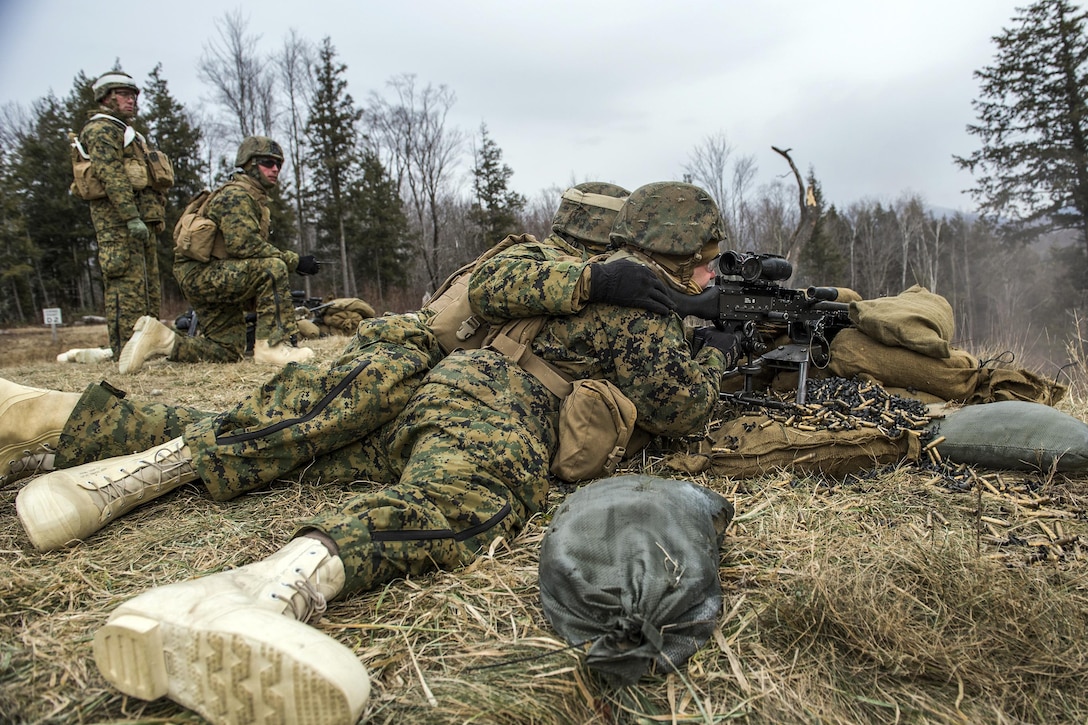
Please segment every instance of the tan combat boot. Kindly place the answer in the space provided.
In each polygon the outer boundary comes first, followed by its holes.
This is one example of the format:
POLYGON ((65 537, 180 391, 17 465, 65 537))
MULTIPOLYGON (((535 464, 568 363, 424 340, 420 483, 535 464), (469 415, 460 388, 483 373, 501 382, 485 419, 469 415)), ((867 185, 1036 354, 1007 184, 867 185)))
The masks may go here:
POLYGON ((342 590, 345 575, 342 561, 315 539, 300 536, 267 559, 236 569, 152 589, 119 606, 94 637, 94 660, 105 679, 125 694, 148 701, 164 696, 215 723, 270 722, 354 725, 369 699, 370 685, 366 669, 350 649, 304 622, 324 610, 326 602, 342 590))
POLYGON ((0 489, 8 484, 36 474, 50 472, 56 470, 55 461, 56 452, 49 444, 44 444, 35 452, 25 452, 21 457, 11 461, 8 473, 4 476, 0 476, 0 489))
POLYGON ((0 487, 21 476, 11 477, 13 468, 22 468, 18 462, 29 456, 51 453, 58 443, 63 428, 79 400, 82 394, 53 391, 25 386, 0 378, 0 487))
POLYGON ((54 471, 32 481, 23 488, 15 498, 18 517, 34 546, 41 551, 56 549, 90 536, 112 520, 157 497, 197 478, 191 464, 191 453, 180 437, 143 452, 54 471))
POLYGON ((302 363, 311 359, 314 355, 314 351, 310 348, 293 346, 287 343, 280 343, 274 346, 270 346, 267 340, 257 340, 254 345, 253 358, 255 362, 271 364, 282 366, 292 362, 302 363))
POLYGON ((132 336, 122 349, 119 358, 119 370, 122 374, 138 372, 148 358, 169 356, 175 349, 178 337, 173 330, 152 316, 141 316, 134 325, 132 336))

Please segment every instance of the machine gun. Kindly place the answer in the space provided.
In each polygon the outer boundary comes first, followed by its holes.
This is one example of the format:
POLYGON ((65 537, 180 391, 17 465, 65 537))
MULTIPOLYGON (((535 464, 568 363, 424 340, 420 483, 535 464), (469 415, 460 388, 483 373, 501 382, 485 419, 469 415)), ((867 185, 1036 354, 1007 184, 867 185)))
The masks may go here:
POLYGON ((781 256, 768 254, 747 254, 731 251, 720 255, 715 283, 698 296, 672 295, 682 316, 692 315, 712 322, 720 329, 733 331, 738 335, 744 361, 730 372, 746 376, 743 391, 733 396, 740 401, 763 404, 763 400, 753 396, 753 379, 766 367, 796 370, 798 374, 796 402, 803 405, 806 401, 809 365, 824 368, 830 362, 830 340, 839 330, 851 325, 848 304, 835 302, 839 291, 832 287, 810 287, 804 291, 781 286, 794 272, 791 263, 781 256), (760 330, 760 326, 783 329, 790 341, 773 349, 765 343, 760 330))

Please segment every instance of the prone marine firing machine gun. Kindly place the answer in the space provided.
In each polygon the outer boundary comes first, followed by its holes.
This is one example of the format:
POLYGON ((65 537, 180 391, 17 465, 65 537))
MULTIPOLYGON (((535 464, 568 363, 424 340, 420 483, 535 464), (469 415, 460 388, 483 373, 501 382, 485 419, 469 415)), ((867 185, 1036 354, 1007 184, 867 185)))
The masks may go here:
POLYGON ((822 369, 830 362, 830 340, 839 330, 851 325, 848 304, 837 302, 838 290, 832 287, 810 287, 805 290, 787 288, 780 284, 793 274, 792 264, 782 256, 767 254, 749 254, 730 251, 719 256, 717 273, 714 283, 698 296, 673 295, 678 311, 683 316, 691 315, 713 322, 718 329, 732 331, 739 337, 742 354, 745 358, 731 373, 745 375, 744 390, 732 395, 741 402, 765 404, 764 400, 753 396, 753 379, 767 367, 798 371, 796 403, 805 404, 810 363, 822 369), (776 337, 775 332, 786 334, 789 342, 770 346, 765 339, 776 337))

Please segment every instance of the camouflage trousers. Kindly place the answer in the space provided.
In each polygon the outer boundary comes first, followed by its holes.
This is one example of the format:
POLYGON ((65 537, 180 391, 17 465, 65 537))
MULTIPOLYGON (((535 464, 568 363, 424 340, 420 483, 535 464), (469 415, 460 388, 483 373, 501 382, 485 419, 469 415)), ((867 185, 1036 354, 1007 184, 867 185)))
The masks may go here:
POLYGON ((126 393, 106 383, 88 385, 70 416, 61 434, 54 463, 57 468, 66 468, 118 456, 136 453, 171 440, 181 435, 188 425, 215 414, 192 408, 156 403, 136 403, 126 399, 126 393))
POLYGON ((156 318, 160 317, 161 293, 157 253, 158 237, 152 232, 146 242, 140 242, 130 235, 126 226, 106 225, 97 228, 98 260, 103 278, 105 317, 107 321, 109 343, 116 361, 125 342, 131 337, 134 325, 141 316, 149 315, 156 318))
POLYGON ((250 302, 255 306, 256 322, 255 340, 267 340, 272 347, 282 342, 291 342, 298 331, 292 301, 286 264, 278 258, 239 259, 213 260, 207 263, 176 259, 174 272, 180 288, 196 314, 199 333, 193 337, 180 336, 170 359, 179 362, 236 362, 241 360, 246 350, 246 326, 245 315, 250 302))
MULTIPOLYGON (((126 428, 139 432, 141 449, 183 434, 193 453, 193 462, 213 498, 224 501, 284 476, 316 485, 330 481, 359 481, 366 490, 337 511, 325 513, 303 524, 299 531, 320 530, 336 541, 347 575, 346 592, 365 590, 407 575, 467 564, 497 536, 512 537, 530 515, 542 510, 547 496, 549 462, 555 447, 559 401, 530 376, 492 351, 471 351, 439 362, 396 417, 382 411, 397 396, 386 394, 381 403, 363 402, 360 409, 338 403, 317 372, 300 365, 288 365, 278 386, 270 384, 231 411, 216 415, 158 405, 136 405, 99 386, 91 386, 64 430, 65 466, 81 462, 67 447, 102 457, 129 452, 131 438, 117 434, 126 428), (367 426, 353 419, 370 412, 372 432, 351 438, 367 426), (248 423, 244 428, 229 427, 230 420, 248 423), (378 428, 372 424, 383 417, 390 418, 378 428)), ((340 375, 350 389, 376 362, 362 361, 355 377, 340 375)), ((391 356, 410 368, 410 356, 403 347, 391 356)))
POLYGON ((382 490, 360 494, 338 511, 321 514, 301 528, 321 530, 337 543, 347 576, 345 592, 364 591, 404 576, 421 574, 436 568, 453 569, 469 563, 497 537, 513 538, 530 516, 543 510, 547 497, 550 461, 556 447, 559 400, 528 374, 493 351, 477 350, 449 356, 435 367, 400 416, 371 437, 314 464, 351 467, 356 476, 389 484, 382 490))

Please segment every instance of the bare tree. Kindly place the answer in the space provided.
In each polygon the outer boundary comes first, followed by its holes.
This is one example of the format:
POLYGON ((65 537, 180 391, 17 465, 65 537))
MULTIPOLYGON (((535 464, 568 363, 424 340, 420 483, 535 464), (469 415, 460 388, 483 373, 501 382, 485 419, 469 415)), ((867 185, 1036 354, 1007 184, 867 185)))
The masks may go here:
POLYGON ((739 244, 742 236, 746 239, 747 230, 743 228, 744 205, 758 169, 753 156, 734 157, 735 148, 728 142, 725 132, 719 132, 708 136, 692 150, 689 163, 684 166, 685 178, 707 190, 717 201, 725 222, 727 235, 734 245, 739 244))
POLYGON ((441 213, 443 196, 450 193, 453 173, 465 141, 463 130, 446 127, 447 115, 457 99, 455 94, 444 85, 436 87, 429 84, 421 90, 417 90, 414 74, 404 74, 393 77, 386 83, 395 98, 388 100, 375 92, 370 95, 369 122, 380 156, 396 181, 412 212, 428 282, 434 288, 444 279, 440 257, 443 237, 441 213))
MULTIPOLYGON (((278 72, 279 83, 283 89, 286 101, 287 127, 286 139, 287 153, 290 159, 295 191, 294 196, 299 253, 303 256, 312 252, 312 233, 308 233, 303 191, 306 187, 306 168, 302 158, 305 141, 305 131, 307 112, 313 97, 313 78, 309 70, 314 61, 313 45, 299 36, 297 30, 291 29, 285 38, 279 52, 275 57, 275 66, 278 72)), ((307 297, 311 296, 311 278, 307 275, 303 280, 307 297)))
POLYGON ((894 205, 897 226, 899 231, 902 262, 900 286, 905 289, 912 283, 921 284, 934 293, 938 292, 941 246, 941 232, 943 220, 934 218, 926 209, 924 200, 917 194, 905 193, 894 205), (912 279, 908 281, 907 274, 908 270, 912 279))
POLYGON ((748 250, 779 255, 790 259, 791 243, 798 224, 798 218, 790 189, 778 180, 761 186, 757 196, 744 205, 742 216, 748 232, 747 238, 751 244, 748 250))
POLYGON ((897 238, 892 211, 872 200, 864 200, 851 204, 843 215, 853 230, 851 258, 851 287, 867 299, 895 293, 902 290, 893 290, 892 277, 896 256, 888 251, 894 248, 897 238))
POLYGON ((522 229, 542 240, 551 233, 553 219, 556 212, 557 202, 564 190, 556 185, 538 191, 536 196, 528 199, 526 206, 521 212, 520 216, 522 229))
POLYGON ((198 77, 213 88, 213 100, 225 108, 234 119, 241 137, 259 134, 271 135, 274 125, 275 98, 273 93, 275 80, 272 70, 256 52, 260 36, 247 34, 248 22, 238 10, 226 14, 215 22, 217 37, 205 44, 198 68, 198 77))
POLYGON ((797 206, 796 225, 785 247, 785 251, 780 253, 788 259, 794 261, 800 258, 801 252, 813 234, 819 213, 813 190, 807 187, 798 169, 789 153, 791 149, 783 149, 772 146, 772 149, 787 161, 797 186, 797 206))
POLYGON ((900 290, 904 290, 908 287, 907 278, 907 273, 911 266, 913 255, 923 243, 922 239, 925 222, 925 212, 921 199, 915 195, 902 195, 893 206, 892 210, 894 214, 900 251, 900 290))

